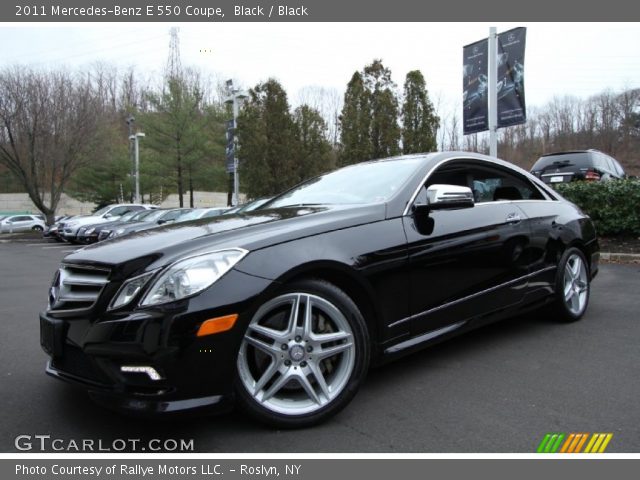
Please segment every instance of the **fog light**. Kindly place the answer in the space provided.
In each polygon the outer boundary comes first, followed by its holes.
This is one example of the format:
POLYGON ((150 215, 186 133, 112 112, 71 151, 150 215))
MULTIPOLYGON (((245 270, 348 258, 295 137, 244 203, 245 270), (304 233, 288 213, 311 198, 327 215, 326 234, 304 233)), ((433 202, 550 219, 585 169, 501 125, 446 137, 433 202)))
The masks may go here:
POLYGON ((162 377, 157 370, 152 367, 148 366, 121 366, 120 370, 124 373, 141 373, 145 374, 153 381, 158 381, 162 379, 162 377))

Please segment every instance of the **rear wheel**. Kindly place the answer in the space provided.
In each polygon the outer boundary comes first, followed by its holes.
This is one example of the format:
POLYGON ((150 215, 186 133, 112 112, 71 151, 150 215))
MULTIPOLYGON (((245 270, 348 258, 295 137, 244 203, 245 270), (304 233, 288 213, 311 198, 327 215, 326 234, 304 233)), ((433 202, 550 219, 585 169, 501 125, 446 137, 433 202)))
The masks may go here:
POLYGON ((246 410, 260 420, 275 426, 288 428, 309 426, 324 420, 338 412, 352 399, 365 375, 369 361, 369 340, 364 320, 356 305, 344 292, 333 285, 319 280, 306 280, 294 284, 262 305, 253 316, 244 337, 237 359, 237 390, 239 399, 246 410))
POLYGON ((43 227, 39 225, 36 225, 32 227, 32 230, 35 231, 41 232, 43 231, 43 227))
POLYGON ((559 261, 556 277, 556 299, 553 306, 554 312, 560 320, 567 322, 578 321, 584 314, 588 305, 590 293, 590 278, 587 261, 583 253, 578 249, 573 247, 566 250, 559 261))

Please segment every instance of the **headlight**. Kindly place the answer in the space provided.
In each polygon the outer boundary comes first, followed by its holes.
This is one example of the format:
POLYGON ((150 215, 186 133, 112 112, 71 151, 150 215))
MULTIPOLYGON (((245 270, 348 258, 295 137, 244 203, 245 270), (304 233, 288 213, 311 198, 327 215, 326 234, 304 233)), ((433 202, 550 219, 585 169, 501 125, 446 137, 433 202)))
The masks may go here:
POLYGON ((207 253, 182 260, 172 265, 161 275, 155 281, 140 304, 144 306, 155 305, 174 301, 195 295, 212 285, 244 257, 248 252, 242 249, 236 248, 207 253))
POLYGON ((115 309, 128 304, 140 291, 155 272, 151 272, 135 277, 126 281, 122 286, 110 304, 108 309, 115 309))
POLYGON ((124 228, 120 228, 111 233, 113 236, 117 236, 122 235, 125 231, 125 229, 124 228))
POLYGON ((90 228, 84 231, 85 234, 88 235, 92 234, 95 230, 95 228, 90 228))

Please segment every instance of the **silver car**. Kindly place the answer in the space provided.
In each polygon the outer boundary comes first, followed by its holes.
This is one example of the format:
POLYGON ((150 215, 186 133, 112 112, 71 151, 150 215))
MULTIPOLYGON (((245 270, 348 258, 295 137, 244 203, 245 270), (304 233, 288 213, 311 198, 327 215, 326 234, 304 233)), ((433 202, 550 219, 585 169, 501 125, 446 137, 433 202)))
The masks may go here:
POLYGON ((10 215, 5 217, 0 220, 0 232, 10 232, 8 233, 33 230, 42 232, 45 227, 45 223, 43 219, 36 215, 22 214, 10 215))

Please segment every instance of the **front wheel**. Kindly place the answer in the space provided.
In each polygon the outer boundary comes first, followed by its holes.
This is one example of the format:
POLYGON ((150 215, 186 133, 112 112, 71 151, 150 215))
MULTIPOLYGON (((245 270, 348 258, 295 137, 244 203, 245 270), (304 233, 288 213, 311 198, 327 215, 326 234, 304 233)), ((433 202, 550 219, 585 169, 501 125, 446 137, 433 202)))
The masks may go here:
POLYGON ((42 226, 38 225, 36 225, 31 228, 34 231, 38 232, 42 232, 44 230, 42 226))
POLYGON ((356 393, 368 369, 370 345, 365 322, 357 306, 342 290, 327 282, 318 280, 305 280, 291 285, 285 290, 262 305, 253 316, 243 339, 237 359, 237 391, 240 402, 247 411, 259 420, 278 427, 291 428, 310 426, 326 419, 345 407, 356 393))
POLYGON ((588 305, 590 294, 590 278, 587 261, 583 253, 578 249, 573 247, 566 250, 563 254, 558 264, 558 268, 556 276, 556 299, 554 305, 554 312, 560 320, 567 322, 571 322, 579 320, 584 314, 588 305))

